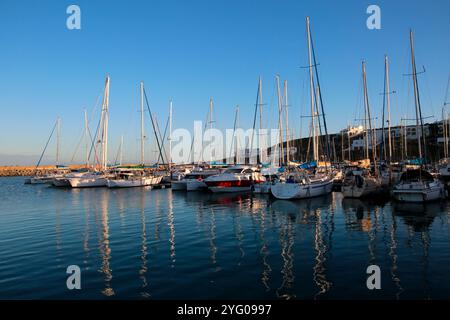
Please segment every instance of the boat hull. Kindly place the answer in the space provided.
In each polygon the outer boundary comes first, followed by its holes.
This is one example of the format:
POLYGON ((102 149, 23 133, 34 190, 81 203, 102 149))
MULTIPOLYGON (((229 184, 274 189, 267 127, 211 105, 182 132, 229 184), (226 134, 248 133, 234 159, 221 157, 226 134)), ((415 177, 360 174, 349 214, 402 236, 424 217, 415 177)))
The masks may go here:
POLYGON ((70 179, 64 178, 56 178, 52 180, 52 185, 56 187, 71 187, 69 180, 70 179))
POLYGON ((101 187, 106 187, 107 185, 107 177, 91 177, 93 178, 87 177, 83 177, 85 178, 73 178, 69 179, 70 186, 73 188, 82 188, 101 187))
POLYGON ((185 191, 186 189, 186 182, 181 180, 182 181, 172 181, 171 183, 171 187, 173 191, 185 191))
POLYGON ((186 190, 189 191, 198 191, 205 190, 209 187, 205 184, 205 182, 197 180, 190 180, 186 182, 186 190))
POLYGON ((163 177, 164 176, 161 176, 157 177, 145 177, 134 179, 108 179, 107 182, 107 186, 110 188, 127 188, 136 187, 153 186, 158 184, 162 181, 163 177))
POLYGON ((303 199, 316 197, 328 194, 332 191, 333 182, 332 179, 317 183, 306 184, 290 183, 277 183, 271 186, 271 193, 275 198, 284 200, 297 199, 303 199))
POLYGON ((391 192, 392 197, 399 202, 410 202, 417 203, 434 201, 444 199, 446 196, 446 192, 443 185, 439 182, 434 182, 428 185, 420 183, 399 185, 395 187, 391 192))

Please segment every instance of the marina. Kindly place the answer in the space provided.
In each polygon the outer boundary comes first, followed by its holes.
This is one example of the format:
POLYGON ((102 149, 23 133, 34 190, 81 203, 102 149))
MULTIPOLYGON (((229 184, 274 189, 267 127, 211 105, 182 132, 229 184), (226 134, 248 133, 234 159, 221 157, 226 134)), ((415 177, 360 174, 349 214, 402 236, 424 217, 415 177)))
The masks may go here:
POLYGON ((449 3, 439 0, 429 3, 421 0, 407 2, 387 1, 370 5, 358 1, 341 3, 249 1, 133 2, 86 2, 70 5, 30 4, 25 11, 22 1, 5 3, 2 33, 4 50, 0 50, 0 113, 3 119, 0 128, 0 300, 149 300, 174 300, 165 312, 177 307, 181 315, 218 315, 214 301, 231 300, 225 307, 232 315, 264 309, 270 317, 287 300, 446 300, 450 298, 450 128, 450 66, 448 56, 449 3))

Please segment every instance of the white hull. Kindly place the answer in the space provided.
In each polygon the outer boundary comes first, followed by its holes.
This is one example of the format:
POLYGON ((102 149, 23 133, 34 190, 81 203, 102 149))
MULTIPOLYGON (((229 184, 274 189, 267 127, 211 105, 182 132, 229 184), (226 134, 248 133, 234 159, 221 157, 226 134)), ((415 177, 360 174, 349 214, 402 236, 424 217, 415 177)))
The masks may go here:
POLYGON ((110 188, 123 188, 138 187, 151 186, 159 184, 163 178, 162 176, 158 176, 156 177, 143 177, 131 179, 108 179, 107 182, 107 186, 110 188))
POLYGON ((189 191, 198 191, 207 189, 207 185, 202 181, 196 180, 187 180, 186 183, 186 190, 189 191))
POLYGON ((303 199, 321 196, 331 193, 332 189, 333 181, 330 179, 325 179, 320 182, 315 182, 307 184, 292 183, 288 183, 280 182, 275 184, 271 186, 271 192, 274 197, 278 199, 286 200, 293 199, 303 199))
POLYGON ((98 187, 106 187, 107 185, 107 177, 105 176, 89 176, 91 177, 71 178, 69 180, 70 186, 73 188, 79 188, 98 187))
POLYGON ((446 194, 444 186, 441 182, 435 181, 430 183, 420 182, 403 183, 395 186, 391 193, 392 197, 397 201, 404 202, 416 202, 414 203, 427 202, 437 200, 445 198, 446 194))

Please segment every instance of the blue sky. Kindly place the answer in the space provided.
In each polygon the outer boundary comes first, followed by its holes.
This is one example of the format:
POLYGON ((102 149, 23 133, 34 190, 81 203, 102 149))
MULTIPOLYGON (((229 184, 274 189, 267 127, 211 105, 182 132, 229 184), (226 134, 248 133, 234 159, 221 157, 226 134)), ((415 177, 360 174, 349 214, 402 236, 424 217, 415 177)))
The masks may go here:
MULTIPOLYGON (((335 133, 356 118, 361 111, 361 60, 366 59, 369 91, 373 113, 380 115, 382 102, 384 53, 390 56, 391 89, 398 91, 392 98, 393 122, 397 123, 402 115, 413 114, 411 79, 402 75, 410 72, 409 49, 409 28, 414 29, 417 67, 424 65, 427 72, 419 77, 424 114, 439 117, 450 69, 450 1, 356 1, 215 0, 163 1, 19 1, 1 0, 0 5, 0 164, 34 162, 41 151, 56 117, 62 117, 62 154, 66 162, 71 158, 81 134, 84 108, 91 112, 102 89, 107 73, 111 78, 110 109, 110 158, 114 158, 121 133, 125 136, 126 160, 137 160, 138 131, 139 81, 144 80, 153 110, 162 124, 167 119, 169 98, 174 100, 174 127, 192 128, 194 120, 205 120, 210 96, 214 98, 217 128, 232 128, 235 105, 240 104, 242 128, 251 128, 258 76, 262 77, 268 127, 275 124, 275 105, 274 76, 278 74, 289 81, 290 126, 298 137, 301 125, 305 136, 307 123, 299 117, 308 113, 307 70, 299 67, 307 65, 305 17, 310 15, 329 130, 335 133), (81 7, 81 30, 67 30, 66 25, 66 7, 75 3, 81 7), (366 9, 372 3, 381 7, 381 30, 369 30, 366 26, 366 9)), ((155 146, 147 141, 147 158, 151 159, 155 146)), ((151 128, 148 120, 146 129, 150 136, 151 128)), ((54 144, 49 146, 49 153, 54 152, 54 144)))

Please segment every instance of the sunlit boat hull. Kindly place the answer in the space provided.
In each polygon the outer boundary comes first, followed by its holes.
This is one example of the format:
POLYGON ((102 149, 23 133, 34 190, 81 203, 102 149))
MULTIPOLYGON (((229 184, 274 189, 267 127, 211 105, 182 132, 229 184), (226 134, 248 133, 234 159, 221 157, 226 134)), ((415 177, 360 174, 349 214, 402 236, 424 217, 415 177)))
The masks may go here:
POLYGON ((163 176, 155 176, 153 177, 144 177, 129 179, 108 179, 107 182, 107 186, 110 188, 127 188, 136 187, 153 186, 158 184, 162 182, 163 176))
POLYGON ((108 178, 107 176, 94 176, 92 177, 71 178, 70 177, 69 182, 71 187, 74 188, 80 188, 101 187, 106 187, 108 178))

